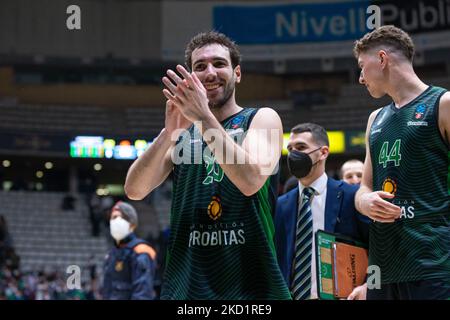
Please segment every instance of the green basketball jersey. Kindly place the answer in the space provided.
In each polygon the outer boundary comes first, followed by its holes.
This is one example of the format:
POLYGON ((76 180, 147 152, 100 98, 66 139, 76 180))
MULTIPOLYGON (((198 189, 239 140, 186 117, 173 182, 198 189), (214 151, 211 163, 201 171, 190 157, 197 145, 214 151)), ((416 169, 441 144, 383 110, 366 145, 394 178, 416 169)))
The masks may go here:
POLYGON ((375 222, 371 224, 369 248, 369 265, 376 265, 380 267, 382 283, 392 283, 442 278, 450 278, 450 198, 448 186, 449 162, 449 149, 439 130, 438 121, 439 100, 446 89, 431 86, 403 108, 397 109, 393 103, 381 109, 370 128, 369 142, 373 171, 373 190, 383 190, 394 194, 393 203, 402 208, 402 215, 393 223, 383 223, 375 222))
MULTIPOLYGON (((184 159, 183 163, 175 164, 171 214, 171 228, 166 267, 161 295, 162 299, 290 299, 290 295, 277 263, 273 240, 274 228, 272 217, 276 199, 276 192, 273 187, 273 177, 268 179, 263 187, 254 195, 247 197, 229 180, 217 163, 196 127, 191 125, 188 134, 181 135, 174 152, 184 159)), ((220 123, 237 143, 241 144, 252 119, 257 109, 245 108, 220 123)))

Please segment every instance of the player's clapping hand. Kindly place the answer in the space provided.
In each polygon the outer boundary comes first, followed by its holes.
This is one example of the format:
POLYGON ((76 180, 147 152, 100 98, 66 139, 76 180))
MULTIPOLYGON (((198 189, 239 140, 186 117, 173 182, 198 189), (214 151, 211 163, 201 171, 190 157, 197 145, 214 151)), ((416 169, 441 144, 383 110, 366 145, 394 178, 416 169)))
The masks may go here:
POLYGON ((206 90, 205 88, 194 72, 190 73, 181 65, 177 65, 177 71, 180 73, 181 77, 176 73, 170 69, 166 72, 168 77, 163 77, 162 81, 166 87, 163 92, 167 99, 173 103, 190 122, 201 121, 211 114, 208 104, 208 100, 206 90))
POLYGON ((383 199, 393 199, 394 195, 390 193, 382 191, 377 191, 373 192, 367 193, 361 196, 360 205, 361 213, 362 213, 370 218, 375 221, 385 223, 389 223, 393 222, 400 217, 401 211, 400 207, 389 202, 383 199))
POLYGON ((169 100, 166 101, 165 124, 165 128, 169 134, 172 134, 175 130, 180 129, 187 129, 192 123, 192 122, 185 118, 179 109, 169 100))

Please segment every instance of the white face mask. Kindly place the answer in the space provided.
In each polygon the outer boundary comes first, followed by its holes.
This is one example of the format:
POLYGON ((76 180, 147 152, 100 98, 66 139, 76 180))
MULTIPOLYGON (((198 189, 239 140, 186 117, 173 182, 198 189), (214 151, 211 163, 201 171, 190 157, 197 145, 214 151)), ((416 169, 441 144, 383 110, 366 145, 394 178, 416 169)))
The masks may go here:
POLYGON ((117 218, 110 220, 110 232, 112 237, 117 241, 119 241, 123 239, 128 235, 129 235, 131 231, 130 228, 130 223, 121 217, 117 217, 117 218))

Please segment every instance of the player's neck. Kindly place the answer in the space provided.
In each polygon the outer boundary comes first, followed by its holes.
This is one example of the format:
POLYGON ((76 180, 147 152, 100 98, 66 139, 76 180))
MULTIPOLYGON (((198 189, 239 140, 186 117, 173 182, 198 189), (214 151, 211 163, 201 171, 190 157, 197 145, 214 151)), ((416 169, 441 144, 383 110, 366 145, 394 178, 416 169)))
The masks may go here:
POLYGON ((390 86, 387 93, 393 100, 397 108, 401 108, 413 100, 427 89, 428 86, 418 77, 412 67, 401 70, 397 70, 391 73, 390 86))
POLYGON ((232 96, 222 107, 218 108, 211 108, 211 110, 214 115, 219 122, 222 121, 227 118, 238 112, 243 109, 238 105, 237 106, 234 95, 234 92, 232 96))

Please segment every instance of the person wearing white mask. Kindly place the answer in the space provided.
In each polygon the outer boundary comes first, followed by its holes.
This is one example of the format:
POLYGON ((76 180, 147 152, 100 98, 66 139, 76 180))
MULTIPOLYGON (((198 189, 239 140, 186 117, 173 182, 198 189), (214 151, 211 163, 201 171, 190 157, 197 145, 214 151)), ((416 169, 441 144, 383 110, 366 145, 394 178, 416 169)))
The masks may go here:
POLYGON ((112 208, 110 219, 110 231, 111 235, 114 239, 114 246, 105 258, 104 271, 104 277, 102 291, 102 297, 106 300, 150 300, 155 299, 154 280, 156 261, 156 252, 150 245, 143 240, 137 237, 134 232, 138 224, 138 219, 136 211, 132 205, 122 201, 118 201, 112 208))

